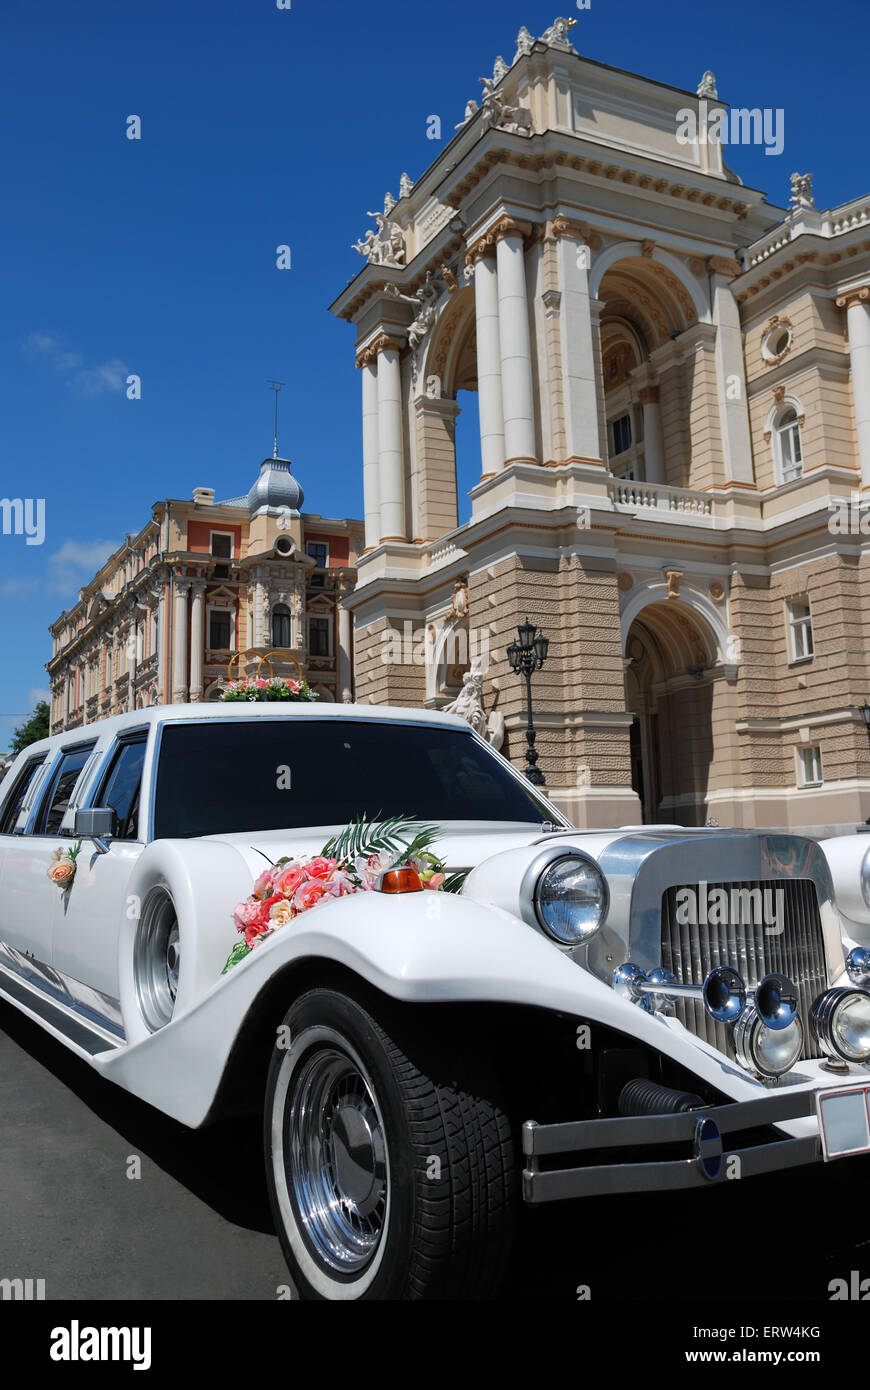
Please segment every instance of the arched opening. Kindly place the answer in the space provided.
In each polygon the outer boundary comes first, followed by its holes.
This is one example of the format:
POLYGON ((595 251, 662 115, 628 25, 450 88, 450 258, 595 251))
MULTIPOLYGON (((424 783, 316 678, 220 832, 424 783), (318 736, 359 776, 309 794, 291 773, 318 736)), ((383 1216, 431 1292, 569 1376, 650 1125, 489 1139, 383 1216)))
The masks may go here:
POLYGON ((417 422, 417 449, 420 471, 417 499, 417 529, 420 534, 434 539, 471 520, 470 491, 481 478, 481 450, 478 390, 476 324, 473 288, 467 287, 454 291, 443 304, 435 327, 416 366, 418 399, 417 422))
POLYGON ((633 787, 641 801, 645 823, 663 821, 689 825, 704 824, 704 807, 713 755, 712 707, 713 699, 712 672, 718 658, 718 644, 713 630, 701 614, 676 598, 649 602, 630 624, 625 647, 625 707, 634 717, 630 736, 633 787))
POLYGON ((638 250, 606 265, 600 277, 602 374, 607 432, 606 447, 610 470, 618 476, 635 481, 687 486, 690 458, 685 443, 686 426, 682 393, 686 386, 673 371, 658 372, 654 353, 697 321, 697 304, 674 270, 638 250))

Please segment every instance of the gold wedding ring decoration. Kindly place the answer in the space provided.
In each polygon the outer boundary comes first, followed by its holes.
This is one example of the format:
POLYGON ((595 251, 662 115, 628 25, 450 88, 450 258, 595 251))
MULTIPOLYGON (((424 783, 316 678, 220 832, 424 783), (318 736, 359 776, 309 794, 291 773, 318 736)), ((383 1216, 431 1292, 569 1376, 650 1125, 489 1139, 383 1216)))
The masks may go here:
MULTIPOLYGON (((258 656, 257 679, 261 678, 262 668, 264 661, 268 668, 270 680, 274 678, 274 671, 270 658, 275 657, 285 661, 290 661, 297 669, 299 682, 303 680, 302 668, 298 660, 287 653, 275 650, 271 650, 265 654, 258 656)), ((252 649, 234 653, 227 666, 227 679, 232 681, 232 666, 235 661, 252 655, 257 656, 257 652, 252 649)))

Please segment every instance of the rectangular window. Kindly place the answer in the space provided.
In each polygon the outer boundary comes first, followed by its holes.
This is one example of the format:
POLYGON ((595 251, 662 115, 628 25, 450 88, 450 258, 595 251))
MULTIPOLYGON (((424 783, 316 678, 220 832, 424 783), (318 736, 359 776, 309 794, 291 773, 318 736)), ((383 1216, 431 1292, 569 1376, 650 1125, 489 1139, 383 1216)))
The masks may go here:
POLYGON ((71 749, 63 754, 42 797, 35 826, 35 833, 39 835, 55 835, 59 833, 62 820, 83 770, 91 755, 94 744, 88 743, 71 749))
POLYGON ((320 657, 329 657, 329 651, 330 621, 326 618, 310 618, 309 623, 309 655, 320 657))
POLYGON ((231 613, 227 610, 211 609, 209 616, 209 638, 208 645, 210 651, 229 651, 231 646, 231 613))
POLYGON ((789 631, 790 657, 791 662, 809 660, 814 655, 814 649, 810 606, 807 598, 790 601, 787 606, 789 631))
POLYGON ((621 454, 631 447, 632 441, 631 418, 628 413, 614 420, 611 424, 611 443, 614 456, 621 454))
POLYGON ((232 558, 233 552, 233 537, 231 533, 211 532, 211 553, 214 558, 232 558))
POLYGON ((0 834, 12 834, 28 792, 32 786, 37 773, 44 763, 45 754, 28 762, 19 776, 10 793, 4 801, 2 813, 0 817, 0 834))
POLYGON ((308 542, 306 547, 308 555, 315 560, 315 563, 318 568, 326 568, 328 563, 328 547, 326 542, 308 542))
POLYGON ((818 745, 813 745, 798 748, 798 785, 804 787, 822 785, 822 771, 820 749, 818 745))
POLYGON ((142 773, 146 749, 146 735, 121 741, 113 756, 101 788, 94 802, 94 806, 111 808, 115 814, 115 827, 113 833, 117 838, 133 840, 137 839, 139 803, 142 773))

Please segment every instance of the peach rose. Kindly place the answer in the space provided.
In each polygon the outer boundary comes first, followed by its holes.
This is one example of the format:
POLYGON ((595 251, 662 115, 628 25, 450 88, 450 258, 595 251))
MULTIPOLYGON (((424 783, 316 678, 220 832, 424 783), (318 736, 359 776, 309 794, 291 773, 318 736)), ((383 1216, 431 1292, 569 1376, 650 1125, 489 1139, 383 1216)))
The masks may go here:
POLYGON ((63 887, 69 887, 75 875, 76 869, 75 863, 65 858, 61 858, 48 869, 48 877, 57 885, 63 887))
POLYGON ((293 918, 295 914, 293 906, 285 898, 273 905, 269 914, 271 924, 276 928, 286 925, 293 918))

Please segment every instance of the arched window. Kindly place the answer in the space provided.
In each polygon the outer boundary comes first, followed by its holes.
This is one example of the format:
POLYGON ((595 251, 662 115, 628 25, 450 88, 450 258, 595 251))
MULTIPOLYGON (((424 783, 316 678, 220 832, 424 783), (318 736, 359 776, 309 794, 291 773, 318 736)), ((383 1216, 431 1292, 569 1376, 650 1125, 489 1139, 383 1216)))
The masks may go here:
POLYGON ((287 605, 277 604, 272 611, 272 636, 271 645, 277 649, 290 648, 292 643, 291 628, 291 614, 287 605))
POLYGON ((787 483, 800 477, 802 473, 802 447, 800 427, 796 410, 793 406, 787 405, 778 416, 776 423, 776 440, 781 482, 787 483))

